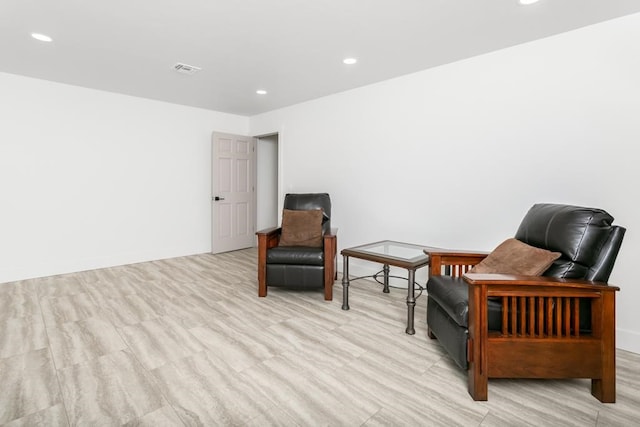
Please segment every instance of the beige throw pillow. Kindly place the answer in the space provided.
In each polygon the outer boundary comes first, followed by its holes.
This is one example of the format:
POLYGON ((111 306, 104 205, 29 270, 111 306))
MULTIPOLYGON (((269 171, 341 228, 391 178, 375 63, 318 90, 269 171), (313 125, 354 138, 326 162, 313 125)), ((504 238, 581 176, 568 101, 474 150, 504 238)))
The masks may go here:
POLYGON ((470 270, 469 273, 495 273, 538 276, 545 272, 555 260, 562 255, 558 252, 553 252, 528 245, 513 238, 506 240, 497 247, 484 259, 470 270))
POLYGON ((283 209, 282 229, 279 246, 292 246, 323 247, 322 234, 322 225, 323 213, 321 209, 313 210, 291 210, 283 209))

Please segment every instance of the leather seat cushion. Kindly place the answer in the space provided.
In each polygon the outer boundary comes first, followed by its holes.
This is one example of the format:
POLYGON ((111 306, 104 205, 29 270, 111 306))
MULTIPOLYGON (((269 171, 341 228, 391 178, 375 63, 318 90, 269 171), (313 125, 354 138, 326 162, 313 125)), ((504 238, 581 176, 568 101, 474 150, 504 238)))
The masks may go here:
POLYGON ((300 289, 322 289, 324 286, 324 269, 322 266, 304 265, 279 264, 266 264, 266 281, 268 286, 285 287, 300 289))
POLYGON ((280 264, 303 265, 311 265, 324 266, 324 256, 322 248, 302 247, 295 247, 280 246, 271 248, 267 251, 266 264, 280 264))
MULTIPOLYGON (((431 276, 427 283, 427 290, 428 296, 436 302, 460 327, 468 328, 468 315, 469 311, 468 298, 468 285, 462 277, 439 276, 431 276)), ((501 322, 502 304, 491 297, 488 302, 488 321, 490 330, 501 330, 501 322)))
POLYGON ((433 298, 444 311, 459 325, 464 327, 468 327, 468 285, 462 278, 445 276, 432 276, 427 283, 427 292, 429 297, 433 298))
POLYGON ((467 341, 468 335, 467 328, 459 326, 432 297, 427 299, 427 323, 432 334, 434 334, 440 343, 446 350, 457 365, 466 370, 468 366, 467 359, 467 341))

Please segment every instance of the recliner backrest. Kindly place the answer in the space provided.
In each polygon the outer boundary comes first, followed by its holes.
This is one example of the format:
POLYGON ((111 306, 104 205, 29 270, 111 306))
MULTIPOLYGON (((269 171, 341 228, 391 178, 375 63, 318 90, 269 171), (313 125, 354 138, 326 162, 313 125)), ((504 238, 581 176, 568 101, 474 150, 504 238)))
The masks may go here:
POLYGON ((515 238, 532 246, 563 253, 543 275, 547 276, 590 280, 607 282, 612 270, 626 230, 622 227, 612 225, 614 218, 605 211, 601 209, 567 205, 543 203, 534 205, 525 216, 516 233, 515 238))
POLYGON ((284 209, 293 210, 306 210, 323 209, 323 233, 329 233, 331 228, 330 222, 331 216, 331 201, 328 193, 289 193, 285 195, 284 204, 284 209))

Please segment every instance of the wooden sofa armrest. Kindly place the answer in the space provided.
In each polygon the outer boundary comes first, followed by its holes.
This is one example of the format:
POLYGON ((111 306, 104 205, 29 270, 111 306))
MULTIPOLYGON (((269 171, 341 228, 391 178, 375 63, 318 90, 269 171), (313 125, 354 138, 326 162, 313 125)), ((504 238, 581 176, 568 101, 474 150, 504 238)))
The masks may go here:
MULTIPOLYGON (((258 239, 258 246, 259 248, 263 246, 267 249, 274 247, 278 245, 280 236, 282 231, 282 227, 271 227, 256 232, 258 239)), ((338 230, 337 228, 331 228, 330 232, 323 235, 323 238, 325 242, 332 239, 336 239, 338 230)))
POLYGON ((424 249, 424 253, 429 256, 429 276, 443 275, 443 267, 447 269, 449 274, 453 276, 461 276, 474 266, 484 259, 490 252, 475 252, 460 250, 455 250, 435 248, 424 249))
POLYGON ((489 287, 489 293, 493 289, 501 288, 505 290, 511 289, 510 286, 525 287, 534 292, 535 288, 544 289, 551 293, 555 290, 565 292, 573 290, 576 292, 584 291, 589 292, 614 291, 619 291, 619 287, 600 282, 573 279, 569 279, 541 276, 532 276, 507 274, 465 273, 463 277, 468 284, 474 286, 480 286, 485 285, 489 287))
POLYGON ((337 278, 337 240, 338 228, 331 228, 329 232, 323 235, 324 261, 325 274, 324 275, 324 290, 325 300, 332 300, 333 290, 333 283, 337 278))
POLYGON ((264 297, 267 291, 266 284, 266 265, 267 249, 278 246, 279 241, 282 229, 279 227, 272 227, 255 232, 258 238, 258 289, 259 296, 264 297))
MULTIPOLYGON (((325 256, 325 267, 327 267, 328 263, 334 264, 335 262, 337 251, 337 228, 331 228, 330 232, 323 235, 323 245, 325 256)), ((334 271, 336 267, 332 267, 334 271)))
POLYGON ((337 228, 331 228, 330 232, 323 235, 323 245, 325 257, 325 268, 329 268, 330 273, 332 278, 335 274, 336 270, 335 262, 336 264, 337 246, 337 228))
POLYGON ((266 258, 266 249, 273 247, 278 246, 280 236, 282 231, 282 227, 273 227, 265 229, 256 232, 258 239, 258 245, 259 251, 264 248, 265 254, 265 260, 266 258))
POLYGON ((267 235, 280 234, 282 230, 282 228, 277 226, 276 227, 272 227, 260 230, 255 233, 259 236, 263 235, 267 235))

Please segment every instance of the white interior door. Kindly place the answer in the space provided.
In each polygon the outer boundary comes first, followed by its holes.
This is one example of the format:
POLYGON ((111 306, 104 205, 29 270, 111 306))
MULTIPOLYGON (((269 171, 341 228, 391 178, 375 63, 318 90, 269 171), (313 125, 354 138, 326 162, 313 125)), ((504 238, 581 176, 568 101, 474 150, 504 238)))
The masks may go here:
POLYGON ((255 246, 256 195, 255 190, 255 141, 252 137, 214 132, 212 138, 212 253, 226 252, 255 246))

